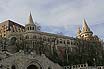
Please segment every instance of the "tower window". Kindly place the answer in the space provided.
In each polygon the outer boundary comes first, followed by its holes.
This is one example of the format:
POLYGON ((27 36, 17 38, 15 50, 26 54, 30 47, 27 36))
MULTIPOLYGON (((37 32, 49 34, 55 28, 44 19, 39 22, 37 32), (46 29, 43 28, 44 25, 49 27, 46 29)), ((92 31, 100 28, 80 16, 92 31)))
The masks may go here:
POLYGON ((30 36, 26 35, 26 39, 29 39, 29 37, 30 36))
POLYGON ((29 26, 27 29, 29 30, 29 26))
POLYGON ((48 69, 52 69, 49 65, 48 69))
POLYGON ((70 44, 69 40, 67 40, 67 44, 70 44))
POLYGON ((31 27, 31 30, 34 30, 34 27, 31 27))
POLYGON ((33 29, 34 31, 34 26, 33 29))
POLYGON ((62 40, 59 42, 62 43, 62 40))
POLYGON ((57 40, 57 45, 59 42, 59 40, 57 40))
POLYGON ((5 37, 5 34, 4 35, 5 37))

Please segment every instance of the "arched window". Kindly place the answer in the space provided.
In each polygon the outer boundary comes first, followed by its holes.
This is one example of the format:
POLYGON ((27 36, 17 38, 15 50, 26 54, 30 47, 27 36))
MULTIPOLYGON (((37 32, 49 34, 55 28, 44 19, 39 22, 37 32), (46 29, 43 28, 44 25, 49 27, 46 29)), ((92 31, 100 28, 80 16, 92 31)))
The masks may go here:
POLYGON ((33 25, 31 28, 30 26, 30 30, 34 30, 34 29, 33 25))
POLYGON ((67 44, 70 44, 69 40, 67 40, 67 44))
POLYGON ((51 67, 48 67, 48 69, 51 69, 51 67))
POLYGON ((57 44, 59 44, 59 40, 57 40, 57 44))
POLYGON ((29 27, 26 28, 29 30, 29 27))
POLYGON ((25 38, 28 39, 29 39, 29 36, 27 34, 25 38))
POLYGON ((50 38, 48 38, 48 42, 50 42, 50 38))
POLYGON ((36 39, 36 35, 33 35, 33 39, 36 39))
POLYGON ((60 43, 62 43, 62 40, 60 40, 60 43))
POLYGON ((15 65, 12 65, 11 69, 16 69, 15 65))

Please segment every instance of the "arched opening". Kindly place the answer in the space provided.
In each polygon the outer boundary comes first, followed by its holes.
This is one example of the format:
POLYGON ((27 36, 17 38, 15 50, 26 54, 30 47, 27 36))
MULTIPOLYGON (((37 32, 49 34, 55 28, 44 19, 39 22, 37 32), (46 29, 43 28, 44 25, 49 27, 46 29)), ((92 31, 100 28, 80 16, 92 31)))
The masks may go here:
POLYGON ((12 69, 16 69, 15 65, 14 65, 10 68, 12 69))
POLYGON ((31 65, 26 68, 28 69, 40 69, 35 65, 31 65))
POLYGON ((51 69, 49 66, 48 69, 51 69))
POLYGON ((15 38, 17 37, 10 37, 9 39, 9 43, 12 45, 14 45, 17 39, 15 38))

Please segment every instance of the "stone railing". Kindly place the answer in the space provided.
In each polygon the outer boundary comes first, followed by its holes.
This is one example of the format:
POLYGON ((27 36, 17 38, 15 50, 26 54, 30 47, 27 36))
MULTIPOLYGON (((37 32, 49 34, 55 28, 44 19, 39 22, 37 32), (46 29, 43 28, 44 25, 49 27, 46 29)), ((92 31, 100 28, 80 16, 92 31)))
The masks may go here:
POLYGON ((64 69, 88 69, 88 64, 87 63, 85 64, 81 64, 69 66, 64 66, 64 69))

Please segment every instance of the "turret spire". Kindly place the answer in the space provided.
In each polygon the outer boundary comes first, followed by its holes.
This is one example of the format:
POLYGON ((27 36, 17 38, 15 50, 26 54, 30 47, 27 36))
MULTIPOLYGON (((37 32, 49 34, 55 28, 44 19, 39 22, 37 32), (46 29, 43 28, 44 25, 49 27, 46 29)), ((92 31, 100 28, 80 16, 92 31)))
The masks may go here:
POLYGON ((77 31, 77 38, 80 38, 81 31, 79 26, 78 28, 77 31))
POLYGON ((78 36, 81 32, 80 27, 78 27, 77 32, 78 36))
POLYGON ((33 17, 32 19, 31 11, 28 19, 28 24, 34 24, 33 17))
POLYGON ((84 18, 83 23, 82 32, 91 32, 90 29, 87 24, 86 20, 84 18))
POLYGON ((25 31, 28 32, 32 32, 37 31, 37 27, 34 23, 31 13, 30 11, 30 13, 27 24, 25 26, 25 31))

